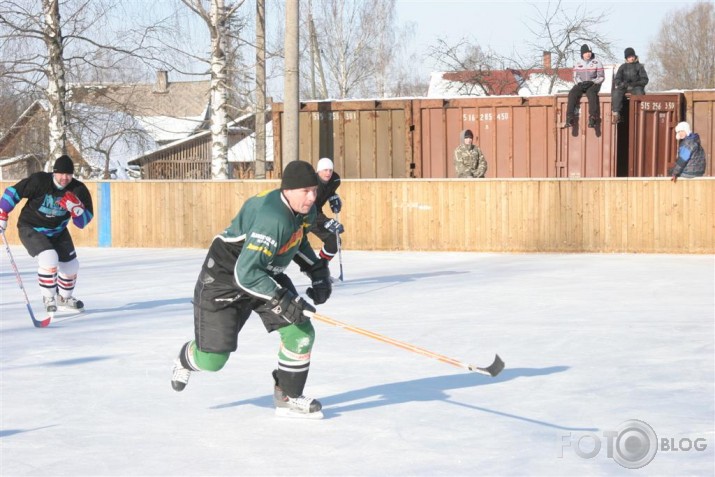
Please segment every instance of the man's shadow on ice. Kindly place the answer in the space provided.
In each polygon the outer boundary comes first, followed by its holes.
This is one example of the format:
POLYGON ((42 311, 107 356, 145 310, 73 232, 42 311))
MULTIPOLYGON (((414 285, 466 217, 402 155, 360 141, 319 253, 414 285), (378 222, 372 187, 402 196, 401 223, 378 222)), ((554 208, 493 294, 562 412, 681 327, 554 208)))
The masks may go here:
MULTIPOLYGON (((337 417, 343 413, 384 406, 423 401, 441 401, 471 409, 562 430, 583 431, 598 431, 593 428, 573 428, 469 404, 451 400, 446 391, 450 390, 496 384, 520 378, 526 378, 550 375, 568 370, 569 366, 555 366, 544 368, 508 368, 494 378, 474 373, 466 373, 431 377, 378 385, 320 398, 325 418, 337 417)), ((256 398, 218 405, 212 408, 219 409, 250 404, 260 407, 273 408, 272 396, 262 396, 256 398)))

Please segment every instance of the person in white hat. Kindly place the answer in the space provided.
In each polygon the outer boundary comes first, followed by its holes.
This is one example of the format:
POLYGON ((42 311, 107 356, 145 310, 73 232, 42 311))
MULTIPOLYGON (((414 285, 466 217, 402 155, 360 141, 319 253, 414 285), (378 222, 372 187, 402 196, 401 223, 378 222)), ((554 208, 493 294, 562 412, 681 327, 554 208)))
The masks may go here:
POLYGON ((675 165, 669 172, 672 181, 676 182, 678 177, 690 178, 703 176, 706 168, 706 162, 705 153, 700 141, 699 135, 692 132, 689 123, 685 122, 681 122, 676 125, 675 129, 676 139, 680 141, 678 148, 678 154, 675 165))
POLYGON ((319 179, 317 197, 315 202, 315 206, 317 210, 317 219, 310 231, 316 235, 323 242, 323 246, 319 252, 319 256, 329 262, 334 258, 338 251, 338 235, 344 233, 344 226, 335 218, 329 218, 325 213, 323 209, 324 205, 328 203, 332 212, 337 215, 341 210, 342 206, 342 202, 337 192, 341 182, 340 176, 334 170, 334 165, 332 160, 328 158, 322 158, 317 162, 316 172, 319 179))

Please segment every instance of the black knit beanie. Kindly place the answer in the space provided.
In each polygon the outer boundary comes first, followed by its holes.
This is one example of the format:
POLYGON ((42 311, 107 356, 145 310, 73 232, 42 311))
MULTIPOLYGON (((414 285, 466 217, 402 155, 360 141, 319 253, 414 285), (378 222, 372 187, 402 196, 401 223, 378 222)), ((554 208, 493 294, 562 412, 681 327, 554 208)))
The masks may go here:
POLYGON ((68 155, 61 155, 55 162, 53 168, 53 172, 55 173, 74 174, 74 167, 73 163, 71 159, 68 155))
POLYGON ((582 57, 584 53, 589 52, 593 52, 587 44, 583 44, 580 50, 582 57))
POLYGON ((634 49, 630 47, 629 47, 625 49, 624 54, 624 58, 626 59, 632 56, 635 57, 637 56, 634 49))
POLYGON ((464 138, 474 138, 473 132, 469 129, 466 129, 464 133, 464 138))
POLYGON ((313 167, 310 163, 303 161, 297 160, 295 161, 291 161, 284 169, 281 182, 281 190, 298 189, 316 186, 318 185, 318 177, 313 167))

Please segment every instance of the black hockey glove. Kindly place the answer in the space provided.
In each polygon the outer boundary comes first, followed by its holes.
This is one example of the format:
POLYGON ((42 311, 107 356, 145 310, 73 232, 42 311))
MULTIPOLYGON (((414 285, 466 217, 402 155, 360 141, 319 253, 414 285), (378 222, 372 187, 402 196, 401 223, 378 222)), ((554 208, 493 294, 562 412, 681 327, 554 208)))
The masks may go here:
POLYGON ((306 294, 312 299, 315 305, 319 305, 325 303, 330 297, 332 290, 332 284, 330 278, 330 273, 326 259, 319 259, 307 272, 311 278, 312 286, 306 290, 306 294))
POLYGON ((324 227, 326 229, 330 232, 334 234, 336 233, 341 234, 345 231, 343 225, 336 220, 334 219, 330 219, 329 221, 325 222, 324 227))
POLYGON ((290 291, 284 288, 280 288, 277 292, 275 297, 270 300, 267 305, 273 313, 280 316, 291 324, 300 324, 310 319, 302 312, 306 311, 316 313, 316 309, 299 296, 295 295, 290 291))
POLYGON ((342 207, 342 202, 340 198, 337 194, 335 194, 328 199, 332 212, 336 214, 340 212, 342 207))

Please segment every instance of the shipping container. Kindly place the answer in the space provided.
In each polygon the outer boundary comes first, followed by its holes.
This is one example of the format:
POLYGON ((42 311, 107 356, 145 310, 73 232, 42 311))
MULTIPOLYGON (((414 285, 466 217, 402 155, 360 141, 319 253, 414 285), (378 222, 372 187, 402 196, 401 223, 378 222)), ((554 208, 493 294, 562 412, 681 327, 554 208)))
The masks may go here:
POLYGON ((617 140, 618 132, 611 120, 611 95, 599 95, 601 122, 593 128, 588 128, 588 102, 585 94, 574 112, 574 123, 572 127, 566 128, 560 128, 565 121, 568 99, 568 95, 560 95, 556 97, 558 113, 558 144, 555 168, 555 175, 548 177, 582 178, 617 177, 617 140))
POLYGON ((712 176, 715 169, 713 165, 713 150, 715 146, 715 90, 685 91, 686 114, 684 119, 689 122, 693 131, 699 135, 703 147, 706 155, 706 176, 712 176))
MULTIPOLYGON (((321 157, 327 157, 333 160, 336 170, 344 178, 411 178, 412 162, 411 100, 362 100, 358 101, 323 101, 301 102, 299 112, 299 159, 316 164, 321 157)), ((283 163, 281 138, 283 129, 283 103, 274 103, 272 107, 274 130, 274 160, 281 171, 283 163)))
POLYGON ((629 101, 628 122, 628 177, 662 177, 667 175, 668 166, 673 163, 676 156, 677 141, 673 130, 683 114, 684 96, 680 93, 653 93, 649 94, 631 96, 629 101))
MULTIPOLYGON (((677 146, 673 128, 687 114, 694 131, 699 133, 707 155, 707 175, 712 175, 712 150, 715 145, 715 90, 627 96, 622 113, 625 120, 615 125, 612 121, 610 94, 599 95, 602 122, 595 128, 587 128, 587 97, 583 97, 577 108, 575 126, 561 129, 566 113, 567 95, 532 97, 502 96, 449 98, 440 99, 427 98, 375 101, 321 101, 302 103, 299 114, 300 140, 299 157, 315 164, 320 157, 332 157, 337 171, 346 179, 373 178, 455 178, 456 174, 453 162, 454 149, 459 145, 461 130, 471 129, 475 136, 474 142, 483 152, 488 164, 487 178, 565 178, 654 177, 666 175, 668 166, 674 159, 677 146)), ((276 159, 280 161, 283 104, 273 104, 276 159)))
POLYGON ((454 151, 461 141, 461 131, 468 128, 474 132, 474 144, 480 147, 488 163, 487 178, 553 177, 553 162, 556 146, 554 130, 554 97, 543 97, 493 96, 485 97, 442 99, 413 99, 415 177, 428 178, 454 178, 456 174, 453 160, 454 151))

